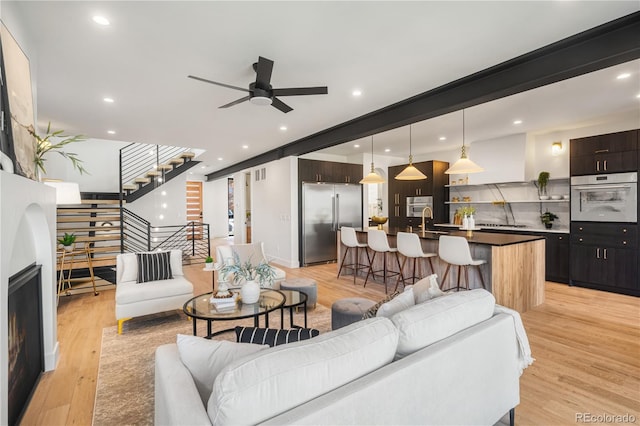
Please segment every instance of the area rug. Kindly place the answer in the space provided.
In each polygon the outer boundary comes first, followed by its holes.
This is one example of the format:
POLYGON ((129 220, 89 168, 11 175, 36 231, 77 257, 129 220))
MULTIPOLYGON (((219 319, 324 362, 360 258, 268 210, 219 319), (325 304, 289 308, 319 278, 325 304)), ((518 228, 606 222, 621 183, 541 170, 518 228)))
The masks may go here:
MULTIPOLYGON (((131 320, 125 323, 123 334, 118 336, 116 326, 103 329, 102 343, 93 420, 93 426, 130 425, 152 425, 154 417, 154 369, 155 349, 161 345, 175 342, 177 333, 191 335, 193 331, 192 322, 183 315, 176 312, 155 315, 131 320)), ((324 333, 331 330, 330 309, 318 304, 316 308, 308 311, 308 327, 317 329, 324 333)), ((214 322, 214 330, 242 325, 253 326, 253 319, 223 322, 214 322)), ((279 311, 270 314, 270 327, 280 327, 279 311)), ((219 339, 235 341, 235 333, 227 332, 215 337, 219 339)), ((206 332, 206 321, 198 321, 198 335, 203 336, 206 332)), ((294 313, 294 324, 303 325, 303 313, 294 313)), ((284 316, 285 327, 290 323, 287 309, 284 316)))

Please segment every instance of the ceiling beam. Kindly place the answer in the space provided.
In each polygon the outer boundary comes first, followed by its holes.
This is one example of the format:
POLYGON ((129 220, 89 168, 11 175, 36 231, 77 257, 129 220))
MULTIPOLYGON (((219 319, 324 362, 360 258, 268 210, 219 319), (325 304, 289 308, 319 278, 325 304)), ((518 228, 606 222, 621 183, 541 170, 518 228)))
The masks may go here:
POLYGON ((253 167, 288 156, 298 156, 449 113, 539 87, 640 58, 640 11, 580 33, 452 82, 303 138, 212 173, 207 174, 207 180, 214 180, 253 167))

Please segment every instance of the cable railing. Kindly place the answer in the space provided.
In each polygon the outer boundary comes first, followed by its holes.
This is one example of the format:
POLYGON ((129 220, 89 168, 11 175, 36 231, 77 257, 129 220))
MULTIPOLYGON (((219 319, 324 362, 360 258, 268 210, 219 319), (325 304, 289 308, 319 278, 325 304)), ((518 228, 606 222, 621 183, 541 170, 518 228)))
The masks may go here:
POLYGON ((183 261, 187 259, 198 262, 203 262, 210 254, 209 225, 201 222, 190 222, 186 225, 152 226, 150 222, 138 215, 125 208, 121 208, 121 252, 134 252, 178 249, 182 250, 183 261))
POLYGON ((158 171, 163 174, 165 170, 160 166, 168 165, 171 160, 178 157, 183 153, 189 151, 189 148, 146 144, 142 143, 132 143, 120 149, 120 186, 133 183, 136 178, 142 177, 146 177, 148 172, 158 171))

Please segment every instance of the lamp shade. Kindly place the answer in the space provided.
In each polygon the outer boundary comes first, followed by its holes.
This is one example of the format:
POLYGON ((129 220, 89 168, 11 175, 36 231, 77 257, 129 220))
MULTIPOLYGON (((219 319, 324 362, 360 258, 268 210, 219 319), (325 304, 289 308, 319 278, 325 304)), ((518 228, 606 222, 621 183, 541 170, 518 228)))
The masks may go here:
POLYGON ((375 169, 373 159, 373 153, 374 155, 373 146, 373 135, 371 138, 371 160, 372 158, 371 166, 371 170, 369 174, 359 181, 360 184, 376 184, 385 183, 385 179, 381 176, 375 172, 375 169))
POLYGON ((76 204, 80 204, 81 202, 80 192, 78 183, 71 182, 55 181, 45 181, 44 184, 56 188, 56 205, 76 204))
POLYGON ((462 148, 461 158, 456 161, 451 167, 444 172, 446 174, 461 174, 476 173, 484 171, 485 169, 479 166, 466 157, 466 148, 464 145, 462 148))
POLYGON ((428 177, 415 167, 412 163, 412 159, 410 157, 410 164, 400 173, 394 178, 397 180, 423 180, 428 177))

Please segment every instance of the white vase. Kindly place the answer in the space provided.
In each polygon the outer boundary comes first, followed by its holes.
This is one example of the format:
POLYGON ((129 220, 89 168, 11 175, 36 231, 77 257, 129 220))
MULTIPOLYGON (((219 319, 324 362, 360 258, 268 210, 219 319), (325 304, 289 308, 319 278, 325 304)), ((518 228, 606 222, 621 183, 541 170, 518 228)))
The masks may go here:
POLYGON ((468 229, 475 229, 475 220, 472 214, 468 218, 468 229))
POLYGON ((210 271, 210 270, 214 270, 214 263, 212 262, 208 262, 210 263, 205 263, 205 270, 210 271))
POLYGON ((469 219, 467 215, 465 215, 462 221, 462 229, 469 229, 469 219))
POLYGON ((261 292, 260 286, 257 282, 252 280, 253 281, 247 281, 242 285, 240 291, 243 304, 252 304, 258 302, 260 295, 260 290, 261 292))

